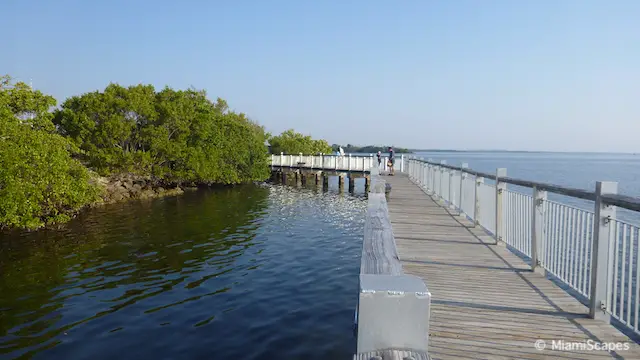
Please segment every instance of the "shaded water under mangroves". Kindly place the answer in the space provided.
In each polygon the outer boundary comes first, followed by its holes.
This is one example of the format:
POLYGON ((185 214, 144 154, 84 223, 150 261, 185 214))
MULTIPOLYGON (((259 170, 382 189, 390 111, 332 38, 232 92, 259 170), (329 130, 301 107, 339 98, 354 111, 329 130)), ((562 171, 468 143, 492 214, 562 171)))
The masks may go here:
POLYGON ((365 204, 360 196, 274 185, 251 186, 200 191, 175 197, 110 205, 86 211, 61 229, 0 235, 0 358, 85 359, 197 359, 350 358, 355 349, 352 327, 357 295, 357 281, 365 204))

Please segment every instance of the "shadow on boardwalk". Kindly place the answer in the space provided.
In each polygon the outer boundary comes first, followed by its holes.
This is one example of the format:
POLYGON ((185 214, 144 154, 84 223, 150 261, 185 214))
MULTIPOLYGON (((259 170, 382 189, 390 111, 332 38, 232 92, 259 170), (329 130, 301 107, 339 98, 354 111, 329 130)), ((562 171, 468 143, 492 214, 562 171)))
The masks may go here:
POLYGON ((587 307, 542 275, 530 271, 529 265, 505 247, 496 245, 494 240, 480 228, 434 201, 404 175, 383 178, 393 186, 387 202, 398 250, 405 272, 423 278, 432 295, 429 352, 434 359, 640 359, 640 346, 611 325, 603 322, 589 319, 587 307), (629 350, 612 351, 551 349, 554 343, 585 343, 589 340, 599 343, 629 343, 629 350), (539 351, 534 344, 539 340, 545 340, 546 348, 539 351))

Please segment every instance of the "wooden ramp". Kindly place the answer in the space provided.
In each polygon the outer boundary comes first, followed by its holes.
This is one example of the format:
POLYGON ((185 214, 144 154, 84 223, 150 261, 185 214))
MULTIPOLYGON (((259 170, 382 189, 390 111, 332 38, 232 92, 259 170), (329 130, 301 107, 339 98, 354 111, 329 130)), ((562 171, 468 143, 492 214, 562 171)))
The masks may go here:
POLYGON ((640 359, 640 347, 618 330, 605 322, 589 319, 587 307, 540 274, 531 272, 528 264, 504 247, 499 245, 479 227, 474 228, 471 222, 437 203, 404 175, 383 176, 393 187, 388 199, 388 209, 399 254, 405 273, 422 277, 432 295, 429 348, 429 354, 434 359, 640 359), (588 340, 599 343, 628 343, 630 349, 610 352, 599 350, 550 350, 555 340, 557 345, 576 346, 586 344, 588 340), (539 351, 534 344, 543 339, 547 348, 539 351))

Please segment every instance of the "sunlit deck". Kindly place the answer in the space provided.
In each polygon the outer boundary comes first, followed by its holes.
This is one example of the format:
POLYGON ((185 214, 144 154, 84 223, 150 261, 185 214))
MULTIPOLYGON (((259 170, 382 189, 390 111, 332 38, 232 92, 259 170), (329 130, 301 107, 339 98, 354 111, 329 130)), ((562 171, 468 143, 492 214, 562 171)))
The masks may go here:
POLYGON ((402 173, 395 176, 383 176, 393 187, 388 199, 388 209, 398 252, 405 273, 422 277, 431 294, 431 308, 429 354, 433 359, 600 359, 611 358, 640 359, 640 347, 612 325, 588 317, 588 308, 543 275, 532 271, 530 265, 514 254, 505 246, 495 245, 495 240, 479 226, 474 227, 470 221, 436 202, 402 173), (628 343, 630 349, 610 352, 594 350, 552 350, 553 341, 564 341, 564 346, 570 346, 572 342, 585 343, 589 340, 599 343, 628 343), (535 345, 538 340, 545 340, 546 349, 540 350, 535 345))

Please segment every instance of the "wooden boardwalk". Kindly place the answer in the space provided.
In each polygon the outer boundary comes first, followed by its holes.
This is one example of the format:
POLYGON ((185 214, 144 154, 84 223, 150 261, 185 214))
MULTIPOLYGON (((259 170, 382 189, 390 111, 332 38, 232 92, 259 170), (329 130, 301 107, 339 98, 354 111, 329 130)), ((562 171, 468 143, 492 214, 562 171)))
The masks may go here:
POLYGON ((529 266, 505 247, 494 244, 494 240, 478 227, 474 228, 470 221, 441 206, 408 179, 406 175, 397 173, 397 176, 383 176, 393 187, 388 199, 388 208, 398 251, 405 273, 422 277, 432 295, 429 352, 434 359, 640 359, 640 347, 614 327, 601 321, 589 319, 587 307, 540 274, 531 272, 529 266), (550 350, 553 341, 575 342, 584 344, 590 339, 597 343, 625 342, 630 344, 630 349, 612 352, 593 350, 588 351, 550 350), (539 351, 534 345, 540 339, 545 340, 546 348, 539 351))

